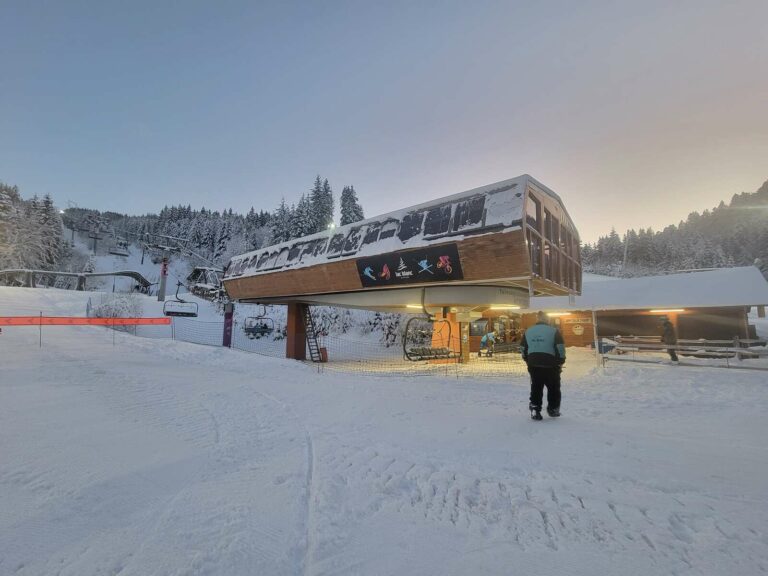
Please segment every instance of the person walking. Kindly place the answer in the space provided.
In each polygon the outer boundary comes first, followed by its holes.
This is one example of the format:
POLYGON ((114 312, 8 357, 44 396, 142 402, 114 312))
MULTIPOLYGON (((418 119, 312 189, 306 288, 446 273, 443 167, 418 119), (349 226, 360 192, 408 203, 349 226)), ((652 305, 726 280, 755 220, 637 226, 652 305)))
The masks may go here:
POLYGON ((478 353, 478 357, 482 357, 482 350, 486 349, 486 356, 489 357, 493 356, 494 349, 496 340, 496 335, 495 331, 490 331, 484 335, 481 339, 480 344, 480 350, 478 353))
POLYGON ((677 334, 676 336, 674 325, 668 319, 663 322, 663 329, 662 342, 670 346, 667 350, 672 362, 677 363, 678 359, 676 352, 677 340, 677 334))
POLYGON ((547 386, 547 412, 549 416, 554 418, 560 416, 561 392, 561 377, 562 367, 566 359, 564 342, 561 334, 558 329, 549 325, 547 315, 541 310, 537 315, 537 323, 526 330, 521 341, 522 358, 526 362, 531 379, 531 385, 529 407, 532 419, 541 420, 543 389, 547 386))

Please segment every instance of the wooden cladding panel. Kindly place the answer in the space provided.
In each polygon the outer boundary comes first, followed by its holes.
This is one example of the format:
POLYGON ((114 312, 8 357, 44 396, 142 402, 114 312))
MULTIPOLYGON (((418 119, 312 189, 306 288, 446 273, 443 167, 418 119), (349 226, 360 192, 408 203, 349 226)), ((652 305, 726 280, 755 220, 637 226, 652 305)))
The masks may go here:
MULTIPOLYGON (((227 291, 233 299, 274 298, 303 295, 357 291, 364 290, 357 271, 355 257, 347 260, 335 261, 291 270, 281 271, 242 278, 224 280, 227 291)), ((530 276, 527 250, 522 229, 509 232, 490 234, 467 238, 457 242, 465 281, 470 282, 530 276)), ((408 287, 400 285, 392 288, 408 287)))

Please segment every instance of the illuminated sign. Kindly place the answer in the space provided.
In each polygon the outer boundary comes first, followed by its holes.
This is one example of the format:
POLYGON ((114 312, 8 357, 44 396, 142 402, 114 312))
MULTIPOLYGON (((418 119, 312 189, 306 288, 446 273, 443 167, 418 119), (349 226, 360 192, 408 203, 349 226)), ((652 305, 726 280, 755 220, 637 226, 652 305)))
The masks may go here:
POLYGON ((357 268, 363 287, 370 288, 396 285, 438 282, 447 282, 464 279, 456 243, 437 246, 430 246, 412 250, 395 252, 358 259, 356 261, 357 268))

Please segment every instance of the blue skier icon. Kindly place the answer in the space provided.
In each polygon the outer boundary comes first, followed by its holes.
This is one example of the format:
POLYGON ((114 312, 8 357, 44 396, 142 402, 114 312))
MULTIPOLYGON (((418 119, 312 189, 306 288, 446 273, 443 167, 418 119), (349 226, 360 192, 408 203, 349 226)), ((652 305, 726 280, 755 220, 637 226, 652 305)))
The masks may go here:
POLYGON ((434 274, 431 269, 434 266, 430 264, 429 263, 427 259, 424 259, 418 262, 420 269, 417 273, 428 272, 431 274, 434 274))
POLYGON ((377 280, 373 271, 373 267, 367 266, 369 267, 366 267, 363 273, 366 276, 372 280, 375 281, 377 280))

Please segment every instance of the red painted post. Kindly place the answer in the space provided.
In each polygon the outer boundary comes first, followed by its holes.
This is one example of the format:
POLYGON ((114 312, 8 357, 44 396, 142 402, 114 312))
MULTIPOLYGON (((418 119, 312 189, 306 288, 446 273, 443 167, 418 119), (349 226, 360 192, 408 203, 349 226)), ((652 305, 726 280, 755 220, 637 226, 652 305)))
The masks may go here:
POLYGON ((296 303, 288 303, 286 334, 286 358, 301 360, 306 360, 306 330, 304 322, 304 312, 307 305, 296 303))

